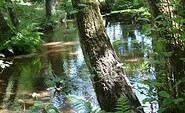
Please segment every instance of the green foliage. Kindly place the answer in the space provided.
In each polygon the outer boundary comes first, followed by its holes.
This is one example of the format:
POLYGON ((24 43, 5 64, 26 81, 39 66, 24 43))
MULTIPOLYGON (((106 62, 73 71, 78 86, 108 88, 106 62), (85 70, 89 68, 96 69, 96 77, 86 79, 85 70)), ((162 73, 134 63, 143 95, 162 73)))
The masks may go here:
POLYGON ((98 113, 100 110, 100 108, 95 106, 91 103, 86 100, 83 99, 77 96, 73 95, 69 95, 68 94, 67 99, 69 99, 72 105, 75 110, 76 111, 84 113, 88 112, 93 113, 98 113))
POLYGON ((144 6, 143 1, 144 0, 116 0, 116 2, 111 6, 111 10, 115 11, 116 10, 121 10, 132 9, 139 8, 144 6))
POLYGON ((151 24, 146 24, 142 25, 142 29, 141 32, 143 34, 150 35, 152 30, 153 30, 151 26, 151 24))
MULTIPOLYGON (((155 101, 160 102, 160 107, 158 112, 160 113, 170 111, 177 110, 181 110, 179 111, 184 112, 185 109, 181 109, 185 106, 181 104, 185 103, 185 99, 182 92, 176 91, 185 84, 184 80, 183 75, 177 75, 178 72, 174 72, 174 70, 170 67, 177 68, 182 68, 180 67, 174 67, 178 65, 173 63, 169 62, 174 56, 178 59, 174 62, 181 62, 180 60, 184 58, 184 48, 183 43, 181 43, 184 39, 185 35, 181 28, 176 27, 171 23, 176 23, 176 25, 180 26, 184 26, 185 21, 184 20, 181 16, 177 16, 173 18, 169 18, 166 14, 161 14, 156 17, 154 22, 151 24, 146 24, 142 26, 142 33, 148 35, 152 36, 153 40, 153 48, 152 48, 154 52, 150 55, 153 59, 149 61, 146 66, 153 66, 155 69, 155 78, 150 80, 146 80, 142 81, 142 84, 144 84, 148 86, 148 88, 142 88, 148 91, 146 95, 150 98, 144 98, 143 103, 147 102, 151 103, 155 101), (182 57, 179 59, 176 57, 182 57), (179 77, 180 79, 177 78, 179 77)), ((185 72, 184 68, 181 71, 185 72)))
POLYGON ((14 36, 10 39, 12 40, 7 41, 5 45, 5 47, 12 47, 12 48, 24 53, 29 53, 35 51, 36 49, 40 49, 39 48, 42 43, 41 36, 40 38, 41 33, 37 32, 31 32, 27 30, 23 30, 19 32, 17 32, 16 36, 14 36))
POLYGON ((133 8, 132 3, 132 1, 130 0, 117 0, 113 5, 111 9, 114 10, 122 10, 129 9, 133 8))
POLYGON ((130 106, 129 106, 127 98, 126 98, 123 96, 121 96, 118 100, 117 104, 115 110, 116 108, 116 112, 114 113, 131 113, 130 106))
POLYGON ((61 112, 55 107, 50 103, 46 103, 41 101, 36 101, 33 106, 30 107, 30 111, 26 112, 27 113, 37 113, 42 111, 48 113, 63 113, 61 112))

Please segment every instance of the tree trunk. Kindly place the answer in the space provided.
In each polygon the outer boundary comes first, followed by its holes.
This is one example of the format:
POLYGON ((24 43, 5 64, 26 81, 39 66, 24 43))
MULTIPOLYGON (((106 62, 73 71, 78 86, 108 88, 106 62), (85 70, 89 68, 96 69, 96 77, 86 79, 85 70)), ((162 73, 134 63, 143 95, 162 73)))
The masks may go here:
MULTIPOLYGON (((175 84, 176 84, 184 79, 185 67, 185 62, 182 61, 181 58, 184 58, 185 54, 185 43, 183 40, 179 39, 180 35, 172 30, 177 29, 181 29, 182 25, 181 25, 173 20, 172 18, 179 16, 174 13, 175 11, 173 10, 175 10, 172 6, 172 4, 170 0, 147 0, 147 2, 150 8, 149 8, 151 13, 154 19, 155 18, 163 13, 164 17, 157 20, 159 22, 154 22, 157 29, 162 27, 165 30, 160 30, 160 32, 158 32, 157 41, 158 39, 162 39, 166 40, 164 48, 161 50, 159 52, 160 57, 163 56, 163 59, 165 59, 165 64, 161 67, 160 68, 160 72, 164 71, 166 73, 160 73, 160 77, 165 75, 166 79, 165 83, 167 88, 168 89, 164 89, 164 87, 157 90, 162 91, 160 90, 166 91, 169 93, 171 98, 175 99, 179 98, 183 98, 183 96, 182 92, 184 91, 185 87, 185 83, 183 82, 179 84, 176 87, 175 84), (160 55, 166 52, 172 52, 172 54, 171 56, 160 55), (164 70, 161 70, 163 66, 164 70), (167 23, 165 24, 162 23, 167 23)), ((164 110, 164 113, 177 113, 184 112, 179 109, 178 108, 176 104, 176 106, 168 104, 170 105, 166 106, 162 106, 167 108, 165 112, 164 110)), ((162 102, 164 98, 161 98, 160 96, 159 100, 160 104, 162 102)), ((184 104, 183 102, 179 104, 184 104)))
POLYGON ((76 15, 76 19, 79 31, 80 40, 81 46, 85 59, 87 65, 89 69, 89 70, 94 76, 92 80, 93 84, 97 97, 99 103, 101 108, 106 111, 115 111, 115 107, 118 99, 122 96, 126 97, 128 99, 131 109, 132 113, 143 113, 143 109, 137 109, 137 107, 141 106, 138 99, 134 93, 130 84, 127 78, 122 69, 119 65, 120 63, 116 54, 111 44, 105 29, 97 2, 95 1, 97 0, 73 0, 73 7, 79 11, 76 15))
MULTIPOLYGON (((9 14, 12 24, 14 27, 18 26, 19 22, 18 23, 18 18, 17 18, 15 10, 10 7, 8 7, 8 10, 9 14)), ((11 0, 5 0, 5 2, 9 3, 9 4, 13 5, 11 0)))
POLYGON ((46 16, 48 20, 50 20, 52 16, 52 9, 53 11, 55 4, 56 6, 56 0, 46 0, 45 2, 46 12, 46 16))
POLYGON ((45 4, 46 10, 46 16, 49 21, 52 15, 52 11, 51 0, 46 0, 45 4))
POLYGON ((0 12, 0 25, 1 33, 3 34, 11 29, 9 27, 7 24, 6 20, 5 20, 3 15, 1 11, 0 12))

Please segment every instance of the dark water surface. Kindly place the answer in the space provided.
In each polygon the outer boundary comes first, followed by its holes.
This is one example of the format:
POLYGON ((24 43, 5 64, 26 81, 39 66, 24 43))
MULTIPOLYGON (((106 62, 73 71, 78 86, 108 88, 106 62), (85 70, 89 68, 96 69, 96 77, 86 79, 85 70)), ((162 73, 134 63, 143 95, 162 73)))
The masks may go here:
MULTIPOLYGON (((75 106, 71 104, 67 98, 66 100, 66 95, 72 95, 68 98, 72 98, 74 102, 76 98, 79 103, 87 102, 91 102, 94 106, 98 106, 96 98, 91 81, 90 80, 90 75, 84 61, 82 52, 79 43, 78 37, 77 30, 73 21, 62 24, 53 31, 44 33, 47 34, 43 38, 47 43, 42 46, 41 52, 28 55, 24 55, 12 57, 7 59, 12 61, 13 64, 8 68, 5 69, 0 75, 0 108, 2 112, 15 111, 19 112, 21 111, 23 112, 31 109, 28 107, 33 106, 34 102, 40 101, 46 103, 51 104, 58 108, 62 111, 66 113, 71 113, 75 112, 80 113, 87 113, 89 108, 81 106, 80 110, 75 106), (58 91, 57 93, 56 88, 58 91)), ((135 82, 139 80, 151 78, 151 73, 143 72, 142 69, 144 65, 148 55, 147 51, 143 51, 152 45, 150 37, 147 37, 141 34, 139 29, 134 25, 124 25, 124 23, 107 21, 106 24, 106 28, 111 41, 112 42, 117 53, 123 63, 126 73, 131 81, 131 82, 136 89, 140 86, 141 87, 145 87, 141 84, 135 82)), ((136 93, 140 100, 146 98, 136 90, 136 93)), ((149 112, 151 110, 146 108, 145 112, 149 112)))

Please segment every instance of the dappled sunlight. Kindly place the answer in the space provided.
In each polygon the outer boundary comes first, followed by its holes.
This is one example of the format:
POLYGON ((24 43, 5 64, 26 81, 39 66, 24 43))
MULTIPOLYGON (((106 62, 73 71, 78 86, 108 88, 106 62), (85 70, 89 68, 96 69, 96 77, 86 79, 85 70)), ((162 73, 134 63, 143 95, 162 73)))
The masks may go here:
POLYGON ((61 46, 62 44, 62 42, 51 42, 43 44, 43 46, 48 46, 46 47, 51 46, 57 47, 55 46, 61 46))
POLYGON ((144 58, 134 58, 130 59, 124 60, 125 63, 131 63, 144 61, 144 58))
MULTIPOLYGON (((98 106, 98 104, 90 78, 90 74, 83 58, 82 50, 81 50, 78 37, 76 34, 77 31, 71 30, 65 31, 61 31, 60 27, 58 31, 57 28, 55 33, 51 32, 51 35, 48 31, 48 36, 43 37, 43 39, 46 37, 45 43, 41 46, 40 50, 36 53, 24 55, 10 57, 4 58, 7 60, 14 60, 13 66, 4 71, 2 77, 8 77, 5 79, 9 79, 8 76, 13 76, 15 80, 19 81, 17 86, 15 85, 19 89, 16 95, 11 95, 18 99, 17 103, 25 107, 25 111, 29 109, 30 106, 34 106, 34 103, 41 102, 47 103, 49 105, 51 104, 58 108, 60 111, 68 113, 74 113, 78 111, 76 107, 70 100, 66 99, 66 95, 75 95, 79 100, 75 102, 79 102, 84 101, 79 105, 84 106, 82 103, 87 101, 96 106, 98 106), (65 82, 61 86, 61 90, 60 95, 54 95, 56 88, 55 89, 57 79, 63 80, 65 82), (51 90, 46 90, 49 88, 54 88, 51 90), (49 80, 54 79, 54 82, 49 80), (54 78, 55 75, 58 78, 54 78)), ((123 36, 124 32, 129 32, 127 31, 123 31, 123 24, 119 22, 120 23, 114 24, 110 23, 110 26, 107 27, 107 30, 110 36, 111 41, 121 40, 116 43, 115 49, 118 54, 122 63, 130 64, 127 69, 131 71, 135 74, 134 70, 140 71, 138 68, 144 60, 144 54, 139 51, 145 47, 137 43, 144 40, 137 39, 140 41, 132 41, 137 40, 127 36, 128 35, 123 36), (139 66, 135 68, 132 64, 139 66), (114 32, 115 34, 109 33, 114 32)), ((1 88, 6 88, 8 83, 9 82, 2 79, 0 80, 1 88)), ((0 92, 0 95, 4 96, 4 93, 10 93, 5 91, 0 92)), ((86 109, 83 106, 82 110, 86 109)), ((129 75, 131 73, 125 73, 129 75)), ((130 30, 129 28, 125 30, 130 30)))

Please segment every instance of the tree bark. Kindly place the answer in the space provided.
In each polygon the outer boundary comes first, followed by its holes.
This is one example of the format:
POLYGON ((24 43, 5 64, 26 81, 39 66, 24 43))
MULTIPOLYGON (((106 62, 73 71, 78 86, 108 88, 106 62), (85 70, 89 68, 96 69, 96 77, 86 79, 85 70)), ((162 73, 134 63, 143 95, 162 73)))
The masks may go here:
POLYGON ((46 10, 46 15, 47 19, 50 19, 52 15, 52 11, 51 0, 46 0, 45 4, 46 10))
POLYGON ((0 25, 1 33, 3 34, 11 29, 9 27, 7 24, 6 20, 5 20, 3 15, 1 11, 0 12, 0 25))
POLYGON ((92 80, 93 84, 97 97, 99 103, 101 108, 106 111, 115 111, 115 107, 118 99, 122 96, 126 97, 128 99, 131 109, 132 113, 143 113, 143 109, 137 109, 137 107, 141 106, 139 101, 135 94, 134 93, 130 84, 127 78, 119 64, 118 58, 111 44, 105 29, 100 12, 98 4, 95 0, 73 0, 73 7, 79 11, 76 15, 76 19, 79 31, 80 40, 81 46, 85 59, 87 65, 89 69, 89 70, 94 76, 92 80))
POLYGON ((53 11, 55 4, 56 6, 56 0, 46 0, 45 2, 46 12, 46 16, 48 20, 50 20, 52 16, 52 9, 53 11))
MULTIPOLYGON (((17 17, 16 14, 15 10, 13 8, 9 7, 8 6, 8 10, 9 14, 12 24, 14 27, 18 26, 19 22, 17 17)), ((4 1, 10 4, 13 5, 12 1, 10 0, 6 0, 4 1)))

